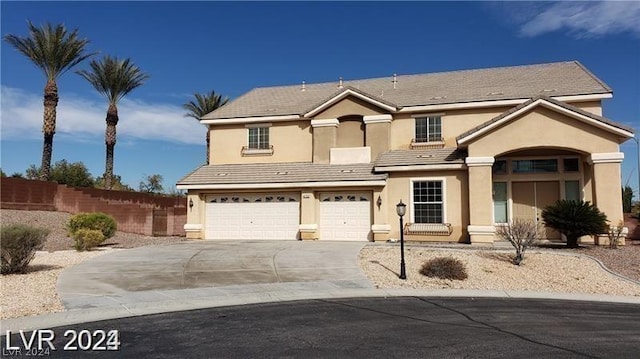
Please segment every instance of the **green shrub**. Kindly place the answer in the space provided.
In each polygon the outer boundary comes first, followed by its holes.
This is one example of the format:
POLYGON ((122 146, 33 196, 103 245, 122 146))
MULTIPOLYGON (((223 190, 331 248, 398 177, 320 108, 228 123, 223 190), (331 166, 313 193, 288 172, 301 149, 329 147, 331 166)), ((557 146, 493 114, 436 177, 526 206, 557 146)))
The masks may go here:
POLYGON ((106 239, 101 230, 93 229, 89 229, 81 228, 76 231, 73 235, 74 242, 73 247, 78 251, 89 251, 93 248, 101 244, 106 239))
POLYGON ((448 257, 438 257, 425 262, 419 273, 429 277, 435 277, 443 279, 459 280, 463 280, 468 277, 465 266, 462 262, 454 258, 448 257))
POLYGON ((92 229, 101 231, 105 240, 114 236, 117 228, 114 218, 106 214, 98 212, 93 213, 81 213, 71 217, 67 226, 70 237, 74 238, 74 233, 80 229, 92 229))
POLYGON ((18 273, 24 273, 30 261, 34 258, 36 251, 42 249, 49 231, 48 229, 38 228, 20 224, 4 226, 0 230, 1 274, 18 273))
POLYGON ((601 234, 606 232, 607 219, 606 215, 588 201, 558 200, 552 205, 545 208, 542 213, 545 226, 552 228, 565 235, 567 239, 567 247, 578 247, 578 239, 582 236, 601 234))

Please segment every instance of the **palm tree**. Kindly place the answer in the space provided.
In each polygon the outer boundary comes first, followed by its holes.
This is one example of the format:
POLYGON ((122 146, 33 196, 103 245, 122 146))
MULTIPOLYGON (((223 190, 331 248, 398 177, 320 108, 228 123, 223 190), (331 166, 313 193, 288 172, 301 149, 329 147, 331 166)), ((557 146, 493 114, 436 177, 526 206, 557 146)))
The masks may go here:
POLYGON ((104 185, 106 189, 112 189, 113 179, 113 172, 114 150, 116 142, 116 127, 119 121, 118 114, 117 105, 119 101, 133 90, 143 84, 145 80, 149 78, 148 74, 144 73, 128 59, 119 59, 116 57, 111 57, 107 55, 101 60, 92 60, 90 63, 91 71, 82 70, 76 72, 83 77, 101 94, 105 96, 109 104, 106 117, 106 129, 105 133, 106 155, 106 161, 104 177, 104 185))
MULTIPOLYGON (((201 117, 209 113, 226 104, 230 100, 226 97, 223 99, 221 95, 217 94, 213 90, 208 94, 194 93, 195 100, 184 104, 183 108, 188 111, 185 115, 185 117, 192 117, 199 121, 201 117)), ((209 130, 207 130, 206 137, 206 164, 209 164, 210 134, 209 130)))
POLYGON ((587 235, 594 235, 606 233, 607 218, 606 215, 588 201, 562 200, 558 200, 556 203, 545 208, 542 213, 542 217, 546 226, 552 228, 565 235, 567 239, 567 247, 573 248, 578 247, 578 242, 579 237, 587 235))
POLYGON ((34 63, 45 74, 47 81, 44 90, 44 98, 43 131, 44 137, 40 175, 41 180, 49 180, 53 145, 53 141, 56 125, 56 108, 59 100, 57 83, 57 79, 68 70, 95 53, 85 54, 85 47, 90 42, 86 39, 79 39, 77 28, 69 33, 61 23, 54 27, 49 23, 37 28, 28 20, 29 37, 20 37, 11 34, 4 36, 5 40, 34 63))

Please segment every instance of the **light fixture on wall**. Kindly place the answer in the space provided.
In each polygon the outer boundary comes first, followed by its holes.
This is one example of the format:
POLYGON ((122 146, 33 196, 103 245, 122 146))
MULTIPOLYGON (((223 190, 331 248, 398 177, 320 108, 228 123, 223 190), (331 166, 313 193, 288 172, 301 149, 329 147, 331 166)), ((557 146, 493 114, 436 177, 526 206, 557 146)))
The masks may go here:
POLYGON ((191 211, 194 205, 194 203, 192 199, 189 199, 189 200, 188 204, 190 209, 191 211))
POLYGON ((379 195, 376 202, 377 207, 380 208, 382 204, 382 200, 380 195, 379 195))

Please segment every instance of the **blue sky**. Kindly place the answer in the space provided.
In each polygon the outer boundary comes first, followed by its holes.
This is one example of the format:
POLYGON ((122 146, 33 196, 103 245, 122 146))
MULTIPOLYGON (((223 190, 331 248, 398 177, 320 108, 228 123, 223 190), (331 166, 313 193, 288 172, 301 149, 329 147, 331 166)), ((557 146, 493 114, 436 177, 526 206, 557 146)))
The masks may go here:
MULTIPOLYGON (((204 162, 204 128, 193 119, 183 117, 182 104, 190 100, 194 92, 215 91, 233 99, 254 87, 332 81, 385 76, 573 60, 581 62, 614 90, 614 97, 604 102, 604 116, 640 129, 640 2, 251 2, 15 2, 1 1, 1 34, 27 35, 27 19, 39 25, 45 22, 62 23, 90 40, 89 51, 129 58, 151 76, 147 83, 132 92, 119 106, 118 140, 115 152, 115 173, 136 188, 145 175, 159 173, 165 178, 165 187, 170 187, 184 175, 204 162)), ((45 82, 43 74, 3 40, 1 50, 1 167, 6 173, 23 172, 31 164, 40 165, 42 145, 42 93, 45 82)), ((83 161, 95 176, 104 173, 104 137, 106 101, 83 79, 71 70, 58 80, 60 97, 53 160, 83 161)), ((625 154, 622 181, 637 189, 636 143, 628 141, 620 147, 625 154)), ((73 70, 88 68, 85 62, 73 70)))

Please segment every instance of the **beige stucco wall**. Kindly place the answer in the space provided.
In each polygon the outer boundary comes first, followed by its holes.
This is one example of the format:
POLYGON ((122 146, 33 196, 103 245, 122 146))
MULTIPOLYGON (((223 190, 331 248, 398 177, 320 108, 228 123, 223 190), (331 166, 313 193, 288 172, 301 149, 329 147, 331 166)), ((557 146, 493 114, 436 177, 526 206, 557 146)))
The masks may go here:
POLYGON ((328 164, 330 161, 330 149, 336 147, 337 131, 337 126, 324 126, 322 127, 317 127, 313 128, 313 156, 312 158, 314 163, 319 163, 328 164))
POLYGON ((365 144, 365 127, 361 117, 348 117, 350 118, 340 119, 337 130, 336 143, 336 147, 340 148, 357 147, 363 147, 365 144))
POLYGON ((404 218, 405 224, 411 221, 411 210, 412 196, 410 183, 411 179, 444 178, 446 190, 445 204, 446 222, 451 223, 453 232, 450 236, 419 236, 415 235, 405 236, 405 240, 426 241, 442 241, 465 242, 467 238, 466 227, 469 223, 469 209, 468 194, 467 171, 459 171, 417 172, 410 173, 402 172, 395 172, 391 173, 385 189, 386 195, 383 202, 386 207, 387 221, 391 226, 390 238, 400 239, 399 217, 396 212, 396 205, 401 199, 407 206, 407 212, 404 218))
POLYGON ((582 109, 589 112, 593 113, 597 115, 602 116, 602 110, 601 101, 597 101, 575 102, 569 103, 574 106, 582 109))
POLYGON ((595 201, 597 207, 606 214, 611 225, 617 225, 618 221, 623 220, 621 193, 621 184, 620 163, 593 163, 593 170, 595 201))
POLYGON ((617 138, 609 132, 598 129, 593 126, 545 108, 538 107, 532 111, 512 120, 503 126, 488 133, 479 138, 473 140, 468 147, 468 153, 470 157, 495 156, 520 148, 557 147, 577 150, 585 153, 618 152, 617 138))
POLYGON ((371 115, 375 115, 383 113, 382 110, 371 104, 351 96, 346 98, 345 98, 321 112, 314 117, 316 119, 336 119, 341 117, 355 115, 360 116, 371 115))
MULTIPOLYGON (((457 147, 456 137, 461 134, 481 124, 490 120, 511 108, 512 107, 498 107, 494 108, 466 110, 455 110, 426 113, 422 113, 419 115, 441 115, 442 121, 442 135, 445 141, 445 147, 457 147)), ((409 149, 411 141, 415 136, 415 118, 418 114, 399 114, 394 116, 391 126, 391 149, 409 149)))
POLYGON ((248 129, 244 124, 211 126, 210 164, 268 163, 273 162, 310 162, 312 158, 312 131, 309 121, 272 123, 269 129, 269 140, 274 149, 273 155, 257 155, 243 156, 241 152, 243 146, 248 146, 248 129))
POLYGON ((370 123, 366 125, 366 145, 371 148, 371 160, 375 161, 378 156, 382 153, 387 152, 390 148, 390 144, 391 138, 390 134, 391 122, 382 122, 380 123, 370 123))
MULTIPOLYGON (((391 127, 391 149, 408 149, 411 140, 415 135, 415 123, 414 118, 419 115, 442 115, 442 135, 445 141, 445 147, 457 147, 456 137, 492 119, 516 106, 503 106, 501 107, 495 107, 474 109, 454 110, 437 111, 411 114, 398 114, 394 115, 394 120, 391 127)), ((598 115, 602 115, 602 109, 600 101, 589 101, 583 102, 570 103, 574 106, 598 115)))

